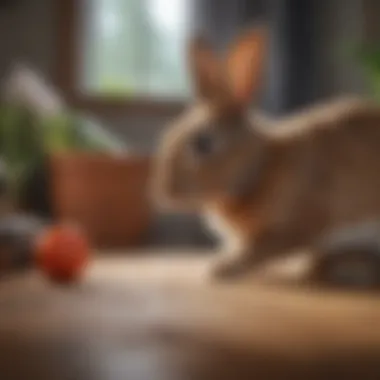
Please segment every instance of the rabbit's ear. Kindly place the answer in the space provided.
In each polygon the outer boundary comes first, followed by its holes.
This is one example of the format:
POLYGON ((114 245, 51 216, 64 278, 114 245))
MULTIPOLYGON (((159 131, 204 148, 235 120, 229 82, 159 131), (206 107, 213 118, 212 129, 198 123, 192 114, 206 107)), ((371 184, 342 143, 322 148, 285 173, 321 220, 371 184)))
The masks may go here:
POLYGON ((190 42, 188 50, 188 60, 191 73, 197 95, 203 98, 210 99, 220 95, 223 85, 222 86, 223 77, 221 74, 221 66, 217 56, 206 39, 202 36, 194 36, 190 42))
POLYGON ((248 31, 240 37, 232 47, 227 57, 227 70, 230 82, 230 88, 233 96, 238 105, 242 107, 248 107, 252 96, 256 94, 259 88, 267 49, 267 31, 263 28, 256 28, 248 31))

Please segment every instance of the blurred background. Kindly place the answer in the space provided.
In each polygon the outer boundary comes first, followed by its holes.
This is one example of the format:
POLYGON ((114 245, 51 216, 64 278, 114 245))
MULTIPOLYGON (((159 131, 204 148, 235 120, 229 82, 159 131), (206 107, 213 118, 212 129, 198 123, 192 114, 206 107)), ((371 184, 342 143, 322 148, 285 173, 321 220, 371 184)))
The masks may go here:
POLYGON ((188 38, 192 33, 202 31, 221 51, 243 28, 265 22, 271 33, 268 62, 262 95, 257 106, 271 115, 280 116, 312 103, 344 94, 367 94, 376 97, 380 81, 380 61, 376 43, 380 35, 380 3, 375 0, 237 0, 231 1, 203 0, 15 0, 0 2, 0 73, 4 100, 0 116, 2 155, 7 164, 12 186, 12 200, 17 210, 26 210, 36 215, 51 218, 72 218, 84 224, 95 240, 108 246, 122 246, 134 243, 153 245, 208 245, 213 242, 204 232, 196 217, 185 215, 155 215, 150 208, 144 191, 158 136, 168 122, 178 115, 192 96, 186 65, 184 49, 188 38))
MULTIPOLYGON (((80 380, 259 379, 380 379, 380 305, 378 294, 323 291, 298 282, 297 273, 302 265, 287 264, 272 276, 260 276, 229 282, 207 281, 208 265, 214 243, 195 215, 161 215, 153 210, 148 194, 151 169, 159 136, 193 99, 185 61, 186 42, 193 33, 203 32, 221 52, 247 26, 266 24, 270 33, 269 52, 262 95, 252 105, 277 118, 314 103, 349 94, 361 94, 380 100, 380 0, 0 0, 0 280, 0 380, 80 380), (89 238, 91 253, 86 238, 60 221, 78 222, 89 238), (91 269, 80 277, 92 251, 91 269), (56 281, 68 281, 71 286, 58 286, 56 281)), ((378 259, 364 254, 358 261, 348 259, 341 272, 332 270, 331 276, 366 283, 379 278, 378 259)))

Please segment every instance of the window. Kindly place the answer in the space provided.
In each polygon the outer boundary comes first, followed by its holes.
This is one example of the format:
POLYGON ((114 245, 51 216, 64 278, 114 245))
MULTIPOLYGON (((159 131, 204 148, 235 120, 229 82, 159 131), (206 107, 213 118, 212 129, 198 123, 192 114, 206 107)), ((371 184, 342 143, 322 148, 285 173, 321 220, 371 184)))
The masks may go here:
POLYGON ((61 41, 66 48, 66 54, 61 61, 61 83, 74 96, 80 95, 82 99, 102 99, 105 103, 117 100, 132 101, 138 99, 157 101, 185 100, 189 93, 189 89, 184 49, 189 35, 191 5, 193 0, 62 0, 63 16, 62 27, 65 31, 62 36, 72 42, 61 41))

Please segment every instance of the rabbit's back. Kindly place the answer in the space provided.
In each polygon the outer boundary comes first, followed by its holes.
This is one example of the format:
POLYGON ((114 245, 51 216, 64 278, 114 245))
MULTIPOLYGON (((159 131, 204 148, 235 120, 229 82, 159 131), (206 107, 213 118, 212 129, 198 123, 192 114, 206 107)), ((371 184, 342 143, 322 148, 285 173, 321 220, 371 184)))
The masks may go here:
POLYGON ((311 148, 315 144, 313 158, 316 169, 315 184, 316 188, 313 192, 318 192, 318 189, 323 189, 326 195, 327 221, 331 225, 356 222, 360 219, 380 218, 380 108, 371 105, 367 106, 364 105, 355 109, 349 109, 335 120, 331 120, 328 127, 317 131, 309 137, 311 148))
POLYGON ((269 195, 261 206, 265 211, 267 224, 262 240, 269 247, 276 241, 276 249, 282 249, 281 245, 307 245, 325 233, 350 225, 358 224, 376 219, 380 221, 380 108, 365 102, 348 103, 340 102, 335 105, 313 110, 308 114, 301 115, 302 119, 296 120, 299 124, 287 134, 285 129, 272 135, 278 137, 282 151, 276 181, 272 181, 272 189, 267 190, 269 195), (328 110, 329 114, 322 112, 328 110))

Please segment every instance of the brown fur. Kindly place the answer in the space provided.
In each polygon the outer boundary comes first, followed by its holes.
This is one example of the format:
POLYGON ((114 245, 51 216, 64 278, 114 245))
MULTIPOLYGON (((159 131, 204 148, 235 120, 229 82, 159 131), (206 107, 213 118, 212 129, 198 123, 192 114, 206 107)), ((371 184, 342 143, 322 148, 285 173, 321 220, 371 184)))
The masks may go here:
MULTIPOLYGON (((187 113, 166 133, 158 157, 155 181, 155 194, 160 202, 165 198, 173 204, 188 206, 210 216, 212 227, 216 227, 223 240, 234 242, 228 245, 228 260, 222 262, 222 272, 235 266, 246 265, 247 261, 266 259, 294 248, 311 246, 329 232, 380 218, 380 108, 365 99, 343 99, 316 106, 279 121, 264 120, 255 115, 246 122, 244 108, 247 98, 245 82, 240 79, 234 88, 238 100, 233 107, 215 107, 215 98, 207 99, 187 113), (199 130, 214 131, 210 125, 216 122, 228 126, 216 128, 217 133, 222 141, 228 141, 228 147, 220 154, 216 154, 196 165, 192 163, 186 152, 190 141, 199 130), (238 182, 244 177, 248 179, 237 192, 229 192, 229 184, 238 182), (253 171, 252 163, 266 162, 253 171), (230 111, 221 113, 221 109, 230 111)), ((242 42, 241 60, 247 50, 247 36, 242 42)), ((239 50, 239 46, 233 50, 235 55, 239 50)), ((253 44, 256 40, 250 35, 253 44)))
POLYGON ((374 219, 380 218, 380 109, 367 102, 353 101, 349 99, 311 109, 300 116, 296 116, 277 126, 277 130, 267 134, 267 154, 273 157, 262 178, 259 189, 254 189, 254 195, 242 202, 238 199, 226 199, 215 206, 219 215, 227 219, 240 231, 265 247, 272 246, 275 241, 278 249, 285 244, 297 246, 309 243, 327 231, 374 219))

